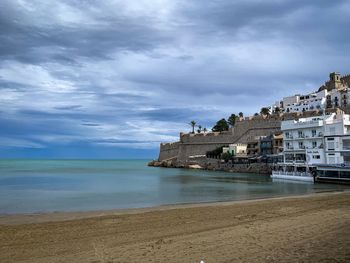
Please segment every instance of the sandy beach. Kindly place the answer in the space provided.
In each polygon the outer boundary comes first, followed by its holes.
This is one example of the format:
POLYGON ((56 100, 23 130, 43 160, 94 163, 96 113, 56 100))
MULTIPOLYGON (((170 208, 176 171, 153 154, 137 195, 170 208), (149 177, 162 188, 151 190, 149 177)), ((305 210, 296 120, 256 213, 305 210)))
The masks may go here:
POLYGON ((169 206, 154 208, 118 211, 83 213, 55 213, 40 215, 1 216, 0 221, 0 262, 152 262, 199 262, 203 259, 205 263, 216 262, 350 262, 350 192, 321 193, 309 196, 270 199, 251 201, 193 205, 169 206))

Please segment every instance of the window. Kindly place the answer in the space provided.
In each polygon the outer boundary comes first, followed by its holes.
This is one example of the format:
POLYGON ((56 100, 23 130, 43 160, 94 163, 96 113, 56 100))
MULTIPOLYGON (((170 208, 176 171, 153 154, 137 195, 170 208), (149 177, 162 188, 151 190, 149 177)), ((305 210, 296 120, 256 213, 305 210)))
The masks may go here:
POLYGON ((286 132, 285 134, 286 138, 289 138, 290 136, 289 132, 286 132))
POLYGON ((312 148, 316 148, 317 147, 317 143, 318 142, 314 141, 312 143, 312 148))
POLYGON ((303 142, 299 142, 299 148, 302 149, 304 148, 303 142))
POLYGON ((328 142, 327 146, 328 150, 334 150, 335 147, 334 142, 328 142))
POLYGON ((315 159, 320 159, 320 155, 313 155, 312 158, 315 159))
POLYGON ((302 131, 298 131, 298 137, 301 138, 303 137, 303 132, 302 131))
POLYGON ((317 130, 312 130, 312 137, 315 137, 317 132, 315 131, 317 130))
POLYGON ((349 150, 350 148, 350 140, 348 139, 343 139, 343 149, 345 150, 349 150))

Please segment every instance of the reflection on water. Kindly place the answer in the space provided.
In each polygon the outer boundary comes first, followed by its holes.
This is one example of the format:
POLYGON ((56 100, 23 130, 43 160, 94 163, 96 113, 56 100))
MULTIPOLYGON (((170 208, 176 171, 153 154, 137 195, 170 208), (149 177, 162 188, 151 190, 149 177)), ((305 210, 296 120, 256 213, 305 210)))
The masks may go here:
POLYGON ((272 182, 269 176, 194 170, 157 168, 146 166, 147 161, 139 161, 129 160, 125 161, 95 160, 0 160, 0 213, 19 213, 57 211, 78 211, 155 206, 166 204, 236 200, 241 200, 303 194, 323 191, 340 190, 348 187, 339 185, 316 184, 293 182, 272 182))

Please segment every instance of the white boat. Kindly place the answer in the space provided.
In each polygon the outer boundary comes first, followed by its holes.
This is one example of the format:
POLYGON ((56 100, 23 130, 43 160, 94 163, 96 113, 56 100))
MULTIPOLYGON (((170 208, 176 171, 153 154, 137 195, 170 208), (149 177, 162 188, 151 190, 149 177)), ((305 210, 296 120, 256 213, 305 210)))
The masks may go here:
POLYGON ((272 171, 271 179, 272 177, 273 181, 288 180, 296 181, 311 182, 313 183, 314 182, 314 178, 310 172, 294 172, 276 171, 272 171))

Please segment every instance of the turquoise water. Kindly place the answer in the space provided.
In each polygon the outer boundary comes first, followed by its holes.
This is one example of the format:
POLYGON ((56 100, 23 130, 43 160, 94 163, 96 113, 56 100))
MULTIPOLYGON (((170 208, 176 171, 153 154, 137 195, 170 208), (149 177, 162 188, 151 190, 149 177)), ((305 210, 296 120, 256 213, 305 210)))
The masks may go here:
POLYGON ((64 211, 85 211, 110 209, 147 207, 170 204, 251 199, 304 194, 324 191, 341 190, 347 186, 336 185, 281 182, 272 182, 268 176, 194 170, 147 167, 147 160, 30 160, 0 160, 0 214, 64 211))

